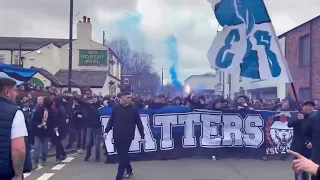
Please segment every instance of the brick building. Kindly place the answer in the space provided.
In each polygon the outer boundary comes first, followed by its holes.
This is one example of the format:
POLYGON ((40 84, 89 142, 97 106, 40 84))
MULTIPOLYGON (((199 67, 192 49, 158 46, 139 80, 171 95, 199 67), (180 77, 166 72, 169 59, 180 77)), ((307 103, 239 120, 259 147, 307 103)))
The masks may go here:
MULTIPOLYGON (((288 62, 289 67, 293 80, 293 82, 299 101, 303 101, 313 99, 320 99, 320 15, 279 36, 279 39, 285 41, 285 56, 288 62)), ((286 87, 286 91, 293 95, 291 85, 287 83, 286 87)))

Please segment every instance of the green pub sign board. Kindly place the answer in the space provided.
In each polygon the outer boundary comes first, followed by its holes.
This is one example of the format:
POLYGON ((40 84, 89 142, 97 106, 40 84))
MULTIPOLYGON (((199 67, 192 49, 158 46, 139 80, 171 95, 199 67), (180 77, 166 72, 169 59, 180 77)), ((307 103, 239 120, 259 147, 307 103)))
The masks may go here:
POLYGON ((106 50, 79 50, 79 65, 82 66, 92 66, 107 65, 108 51, 106 50))

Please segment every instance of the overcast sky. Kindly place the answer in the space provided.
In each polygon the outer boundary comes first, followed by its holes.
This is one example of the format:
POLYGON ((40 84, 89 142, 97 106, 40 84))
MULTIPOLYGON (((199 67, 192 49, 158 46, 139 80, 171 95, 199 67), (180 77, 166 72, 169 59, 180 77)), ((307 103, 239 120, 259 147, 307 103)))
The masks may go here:
MULTIPOLYGON (((102 31, 106 31, 107 40, 119 36, 127 37, 134 48, 141 50, 145 50, 155 55, 155 64, 154 68, 160 73, 163 67, 166 81, 169 79, 169 68, 171 64, 166 55, 164 40, 168 35, 175 35, 178 41, 179 51, 178 78, 182 81, 191 75, 196 74, 202 74, 206 72, 212 72, 206 57, 207 52, 218 28, 217 23, 210 5, 206 0, 90 0, 74 0, 75 4, 74 11, 74 15, 79 14, 75 21, 81 20, 84 15, 91 17, 92 21, 94 34, 93 35, 95 41, 102 42, 102 31)), ((0 9, 0 36, 16 36, 39 37, 68 38, 69 0, 0 0, 1 4, 0 9)), ((281 34, 320 14, 320 0, 265 0, 266 5, 277 33, 281 34)))

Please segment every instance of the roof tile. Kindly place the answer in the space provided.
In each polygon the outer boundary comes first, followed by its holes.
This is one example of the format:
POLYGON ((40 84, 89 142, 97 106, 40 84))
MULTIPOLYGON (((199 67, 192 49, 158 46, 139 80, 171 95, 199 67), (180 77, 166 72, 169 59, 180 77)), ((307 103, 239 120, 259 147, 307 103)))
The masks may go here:
POLYGON ((25 37, 0 37, 0 50, 20 50, 20 44, 21 46, 21 50, 30 51, 36 50, 48 44, 53 43, 57 46, 60 47, 68 43, 69 40, 67 39, 61 39, 47 38, 43 38, 25 37))
MULTIPOLYGON (((78 86, 82 86, 99 87, 103 87, 107 77, 108 73, 108 71, 103 71, 77 70, 73 70, 72 73, 72 81, 78 86)), ((68 85, 68 70, 59 70, 55 75, 56 78, 60 80, 63 85, 63 86, 68 85)))

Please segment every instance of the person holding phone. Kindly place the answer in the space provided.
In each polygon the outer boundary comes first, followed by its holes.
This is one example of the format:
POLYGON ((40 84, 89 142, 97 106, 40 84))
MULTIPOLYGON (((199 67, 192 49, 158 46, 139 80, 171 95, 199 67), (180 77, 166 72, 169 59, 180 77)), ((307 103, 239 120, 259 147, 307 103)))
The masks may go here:
MULTIPOLYGON (((306 145, 310 147, 312 152, 311 154, 311 158, 310 158, 314 163, 319 164, 320 164, 320 111, 316 111, 311 114, 306 122, 304 129, 304 133, 306 137, 310 140, 310 145, 309 143, 306 145)), ((311 177, 312 180, 316 180, 318 178, 314 176, 311 177)))
MULTIPOLYGON (((309 138, 305 136, 304 132, 303 127, 307 125, 309 116, 313 113, 314 107, 315 104, 311 101, 306 101, 302 106, 302 110, 298 113, 296 117, 292 117, 288 119, 288 127, 292 127, 293 129, 293 139, 292 144, 290 149, 299 153, 308 158, 312 157, 311 156, 311 151, 312 145, 309 138)), ((309 174, 304 172, 299 172, 301 173, 295 174, 295 179, 298 180, 309 180, 309 174)))

